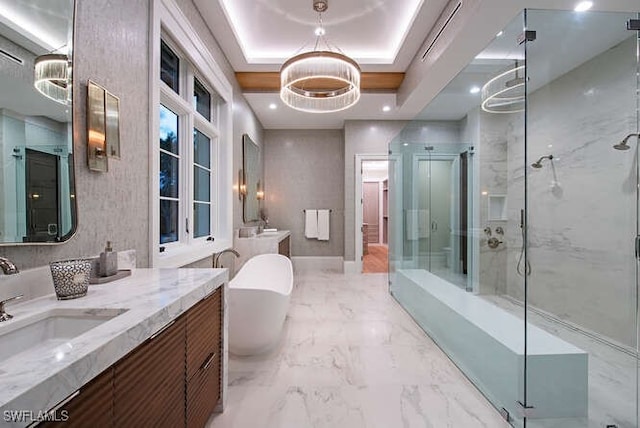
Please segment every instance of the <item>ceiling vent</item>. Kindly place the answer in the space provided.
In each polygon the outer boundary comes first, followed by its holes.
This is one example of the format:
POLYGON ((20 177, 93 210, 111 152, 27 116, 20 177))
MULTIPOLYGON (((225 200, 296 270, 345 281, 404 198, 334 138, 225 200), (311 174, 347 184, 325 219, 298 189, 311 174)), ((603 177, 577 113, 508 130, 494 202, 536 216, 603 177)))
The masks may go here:
POLYGON ((460 10, 462 7, 462 0, 450 0, 444 8, 426 39, 423 45, 426 47, 422 55, 421 60, 424 62, 427 57, 434 47, 450 23, 460 10))
POLYGON ((24 60, 4 50, 0 49, 0 56, 5 57, 10 60, 18 64, 22 65, 24 64, 24 60))

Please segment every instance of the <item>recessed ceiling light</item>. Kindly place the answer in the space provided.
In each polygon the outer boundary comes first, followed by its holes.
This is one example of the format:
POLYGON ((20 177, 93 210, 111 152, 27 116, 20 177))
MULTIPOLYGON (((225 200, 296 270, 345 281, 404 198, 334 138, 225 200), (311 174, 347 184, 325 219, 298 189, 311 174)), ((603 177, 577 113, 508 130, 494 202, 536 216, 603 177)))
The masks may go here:
POLYGON ((577 3, 574 9, 577 12, 583 12, 589 10, 593 6, 593 2, 591 1, 582 1, 578 3, 577 3))
POLYGON ((501 37, 504 33, 505 32, 501 31, 497 33, 496 36, 497 37, 501 37))
POLYGON ((481 89, 477 86, 472 86, 474 87, 471 87, 469 91, 471 94, 475 94, 479 93, 481 89))
POLYGON ((384 107, 383 105, 382 111, 385 112, 389 112, 391 109, 391 107, 387 105, 385 105, 384 107))
POLYGON ((269 108, 273 110, 277 108, 277 105, 275 103, 271 103, 269 106, 269 108))

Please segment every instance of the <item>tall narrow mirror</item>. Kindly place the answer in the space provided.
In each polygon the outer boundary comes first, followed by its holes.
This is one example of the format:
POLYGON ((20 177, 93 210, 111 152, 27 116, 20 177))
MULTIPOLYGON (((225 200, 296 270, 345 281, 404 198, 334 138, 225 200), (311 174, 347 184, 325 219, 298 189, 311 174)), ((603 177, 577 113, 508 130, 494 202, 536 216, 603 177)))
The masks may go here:
POLYGON ((65 241, 73 235, 76 227, 76 208, 74 187, 72 110, 72 47, 75 0, 0 0, 0 100, 0 244, 33 243, 52 243, 65 241))

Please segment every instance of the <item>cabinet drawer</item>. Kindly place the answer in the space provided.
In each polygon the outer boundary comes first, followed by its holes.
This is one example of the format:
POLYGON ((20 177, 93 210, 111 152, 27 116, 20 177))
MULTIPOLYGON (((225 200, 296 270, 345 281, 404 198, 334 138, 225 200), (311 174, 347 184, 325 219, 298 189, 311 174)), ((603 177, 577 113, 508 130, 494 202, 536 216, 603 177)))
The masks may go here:
POLYGON ((75 427, 82 428, 86 427, 99 428, 113 427, 113 408, 112 404, 113 390, 113 368, 111 367, 100 374, 86 385, 81 388, 75 396, 55 410, 55 417, 60 422, 44 422, 38 425, 38 427, 75 427))
POLYGON ((116 427, 140 427, 147 426, 176 428, 184 426, 185 417, 184 400, 184 382, 185 376, 184 357, 185 323, 184 318, 179 318, 163 332, 141 345, 115 365, 114 382, 114 414, 116 427))
POLYGON ((191 379, 201 367, 212 353, 220 354, 221 342, 222 316, 222 288, 219 288, 208 297, 196 305, 187 313, 186 319, 186 360, 187 380, 191 379))
POLYGON ((221 372, 221 358, 220 353, 216 353, 212 359, 208 367, 204 367, 200 368, 187 384, 187 428, 203 428, 216 406, 220 398, 221 372))

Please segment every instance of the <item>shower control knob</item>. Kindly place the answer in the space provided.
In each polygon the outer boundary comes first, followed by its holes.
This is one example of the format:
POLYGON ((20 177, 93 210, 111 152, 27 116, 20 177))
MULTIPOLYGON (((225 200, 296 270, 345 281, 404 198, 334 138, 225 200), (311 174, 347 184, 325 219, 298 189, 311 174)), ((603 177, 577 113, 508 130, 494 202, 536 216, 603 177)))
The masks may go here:
POLYGON ((503 242, 498 239, 499 238, 493 237, 492 237, 487 240, 488 247, 492 249, 495 249, 503 242))

